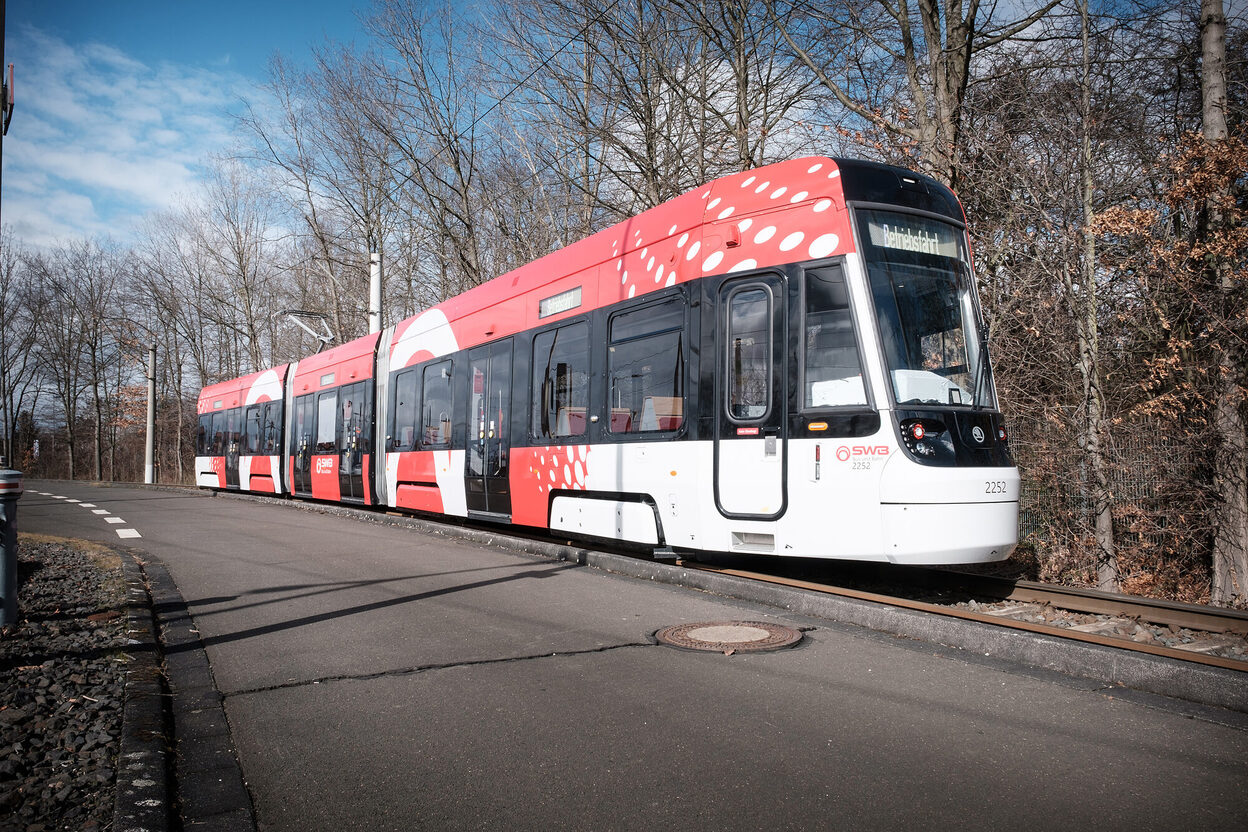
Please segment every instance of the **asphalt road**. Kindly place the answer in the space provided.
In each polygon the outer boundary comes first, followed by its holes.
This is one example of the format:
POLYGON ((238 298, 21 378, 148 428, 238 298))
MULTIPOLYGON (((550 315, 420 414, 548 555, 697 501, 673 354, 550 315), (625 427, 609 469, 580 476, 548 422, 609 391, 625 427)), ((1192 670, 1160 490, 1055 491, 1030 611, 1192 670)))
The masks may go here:
POLYGON ((146 550, 164 561, 190 607, 207 651, 262 830, 427 829, 743 830, 824 829, 1243 829, 1248 812, 1248 732, 1215 718, 1190 718, 1182 709, 1113 698, 1085 683, 999 663, 971 661, 947 649, 797 617, 713 596, 340 516, 231 498, 60 482, 29 481, 19 507, 18 530, 98 540, 146 550), (813 628, 797 649, 765 654, 698 654, 652 644, 651 634, 669 623, 771 619, 813 628))

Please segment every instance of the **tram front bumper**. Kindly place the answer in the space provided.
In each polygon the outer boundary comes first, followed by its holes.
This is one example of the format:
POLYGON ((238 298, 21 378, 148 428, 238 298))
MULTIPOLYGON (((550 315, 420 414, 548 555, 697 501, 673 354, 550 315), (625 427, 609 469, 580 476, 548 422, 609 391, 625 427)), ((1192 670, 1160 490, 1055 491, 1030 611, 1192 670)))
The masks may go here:
POLYGON ((881 509, 885 554, 890 562, 902 564, 962 564, 992 562, 1006 559, 1017 545, 1018 501, 1000 502, 882 504, 881 509))

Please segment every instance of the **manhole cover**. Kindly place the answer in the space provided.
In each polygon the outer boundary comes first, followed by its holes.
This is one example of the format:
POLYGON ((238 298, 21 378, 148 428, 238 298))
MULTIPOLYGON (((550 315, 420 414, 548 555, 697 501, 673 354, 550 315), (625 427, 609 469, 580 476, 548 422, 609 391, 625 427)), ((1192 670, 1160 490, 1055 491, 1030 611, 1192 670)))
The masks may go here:
POLYGON ((755 652, 781 649, 792 646, 801 640, 802 634, 799 630, 782 625, 760 622, 713 622, 709 623, 690 623, 675 625, 661 629, 654 635, 659 642, 672 646, 687 649, 722 652, 755 652))

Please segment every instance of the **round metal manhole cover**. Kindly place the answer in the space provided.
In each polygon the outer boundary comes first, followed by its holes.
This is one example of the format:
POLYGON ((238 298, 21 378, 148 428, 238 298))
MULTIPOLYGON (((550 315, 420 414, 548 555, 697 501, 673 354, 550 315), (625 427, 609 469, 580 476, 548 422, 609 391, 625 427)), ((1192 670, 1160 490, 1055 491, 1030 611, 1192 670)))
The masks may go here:
POLYGON ((661 643, 684 649, 730 653, 739 652, 755 652, 777 650, 793 646, 801 640, 803 634, 798 630, 787 626, 762 622, 737 621, 733 622, 691 623, 670 626, 657 631, 654 637, 661 643))

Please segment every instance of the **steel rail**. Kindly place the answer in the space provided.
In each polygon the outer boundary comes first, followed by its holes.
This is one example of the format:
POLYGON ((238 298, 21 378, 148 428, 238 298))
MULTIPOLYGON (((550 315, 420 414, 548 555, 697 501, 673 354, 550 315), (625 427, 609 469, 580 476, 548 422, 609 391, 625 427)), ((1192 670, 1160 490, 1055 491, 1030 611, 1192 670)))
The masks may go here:
POLYGON ((1043 603, 1073 611, 1138 618, 1153 623, 1217 633, 1233 633, 1248 637, 1248 611, 1225 608, 1207 607, 1158 599, 1145 600, 1090 589, 1059 587, 1027 581, 1017 581, 1005 600, 1011 600, 1043 603))
MULTIPOLYGON (((839 596, 1024 631, 1103 646, 1140 652, 1167 658, 1248 673, 1248 662, 1201 654, 1164 646, 1135 642, 1130 640, 1013 619, 1003 616, 980 613, 948 606, 796 579, 682 560, 682 567, 839 596)), ((1040 593, 1032 587, 1026 591, 1038 599, 1040 593)))

